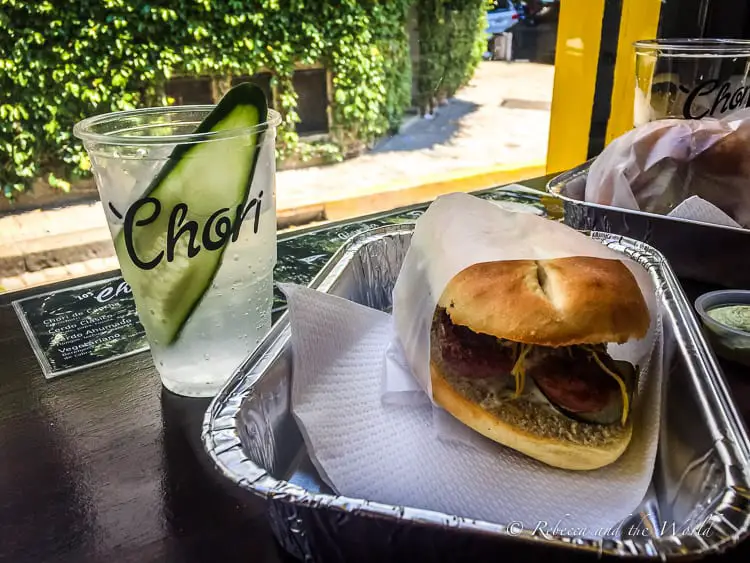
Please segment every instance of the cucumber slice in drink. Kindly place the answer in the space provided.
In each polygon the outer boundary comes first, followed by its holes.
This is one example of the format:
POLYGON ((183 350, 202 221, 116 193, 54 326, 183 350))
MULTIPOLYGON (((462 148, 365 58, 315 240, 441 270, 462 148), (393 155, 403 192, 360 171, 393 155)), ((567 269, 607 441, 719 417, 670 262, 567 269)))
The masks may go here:
MULTIPOLYGON (((162 346, 173 343, 213 280, 220 267, 226 246, 237 237, 244 215, 259 217, 261 194, 249 194, 263 136, 262 130, 196 143, 178 145, 142 197, 130 207, 124 219, 124 227, 114 240, 123 276, 130 284, 136 300, 140 319, 150 337, 162 346)), ((243 83, 231 89, 196 129, 196 133, 220 132, 256 126, 267 121, 267 103, 263 92, 253 84, 243 83)))

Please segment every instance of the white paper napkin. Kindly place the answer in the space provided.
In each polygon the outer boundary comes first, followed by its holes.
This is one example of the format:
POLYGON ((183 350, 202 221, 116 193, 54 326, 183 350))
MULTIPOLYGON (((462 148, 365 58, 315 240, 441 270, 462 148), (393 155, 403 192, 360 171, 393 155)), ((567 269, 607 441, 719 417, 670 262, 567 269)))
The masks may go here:
POLYGON ((668 216, 730 227, 743 228, 738 223, 716 206, 698 196, 691 196, 675 207, 668 215, 668 216))
MULTIPOLYGON (((300 286, 281 285, 288 299, 294 363, 291 405, 312 461, 328 484, 340 494, 379 502, 441 511, 448 514, 534 528, 540 525, 585 528, 585 535, 595 537, 635 512, 650 483, 658 433, 637 430, 626 453, 615 464, 596 471, 581 473, 554 469, 492 442, 485 450, 436 439, 431 404, 399 406, 382 402, 385 361, 404 363, 397 349, 388 361, 386 353, 393 339, 393 327, 390 315, 300 286)), ((634 420, 636 428, 651 430, 658 426, 658 409, 660 402, 660 381, 652 377, 646 399, 634 420)))

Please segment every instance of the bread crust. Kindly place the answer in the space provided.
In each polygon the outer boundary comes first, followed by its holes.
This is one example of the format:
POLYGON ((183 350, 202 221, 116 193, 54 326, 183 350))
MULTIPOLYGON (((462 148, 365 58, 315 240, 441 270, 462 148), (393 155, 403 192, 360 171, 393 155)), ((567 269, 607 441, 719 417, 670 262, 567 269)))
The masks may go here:
POLYGON ((478 263, 463 270, 448 283, 437 305, 445 308, 452 321, 478 332, 517 342, 547 346, 567 346, 577 344, 622 343, 632 338, 644 338, 651 322, 647 305, 634 276, 621 261, 589 257, 569 257, 549 260, 521 260, 478 263))
POLYGON ((431 362, 432 395, 435 402, 461 422, 488 438, 553 467, 579 471, 599 469, 616 461, 628 447, 632 436, 632 424, 630 420, 623 426, 618 424, 604 426, 579 422, 546 410, 541 406, 518 399, 507 400, 489 408, 481 406, 470 379, 464 378, 457 383, 456 378, 442 371, 438 364, 431 362), (550 416, 556 418, 550 423, 550 416))

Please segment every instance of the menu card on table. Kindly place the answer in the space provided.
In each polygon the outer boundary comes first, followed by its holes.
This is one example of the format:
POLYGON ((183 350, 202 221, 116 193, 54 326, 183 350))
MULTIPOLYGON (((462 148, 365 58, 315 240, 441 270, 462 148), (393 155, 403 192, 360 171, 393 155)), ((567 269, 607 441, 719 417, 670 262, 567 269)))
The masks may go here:
POLYGON ((143 351, 148 348, 144 329, 138 319, 130 287, 122 278, 117 277, 47 293, 15 301, 13 305, 47 380, 52 378, 143 351))

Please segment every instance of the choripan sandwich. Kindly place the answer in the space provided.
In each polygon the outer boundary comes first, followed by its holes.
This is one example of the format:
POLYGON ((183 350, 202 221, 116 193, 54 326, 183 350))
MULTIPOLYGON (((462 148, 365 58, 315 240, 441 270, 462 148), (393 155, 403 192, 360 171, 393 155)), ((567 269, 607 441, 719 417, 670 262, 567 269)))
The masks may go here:
POLYGON ((488 438, 552 466, 572 470, 596 469, 616 461, 629 445, 633 429, 631 407, 638 384, 638 366, 615 360, 607 353, 607 345, 645 337, 650 325, 649 311, 636 279, 622 261, 589 257, 570 257, 546 260, 519 260, 479 263, 465 269, 450 280, 440 297, 432 323, 430 343, 431 384, 434 401, 457 419, 488 438))

